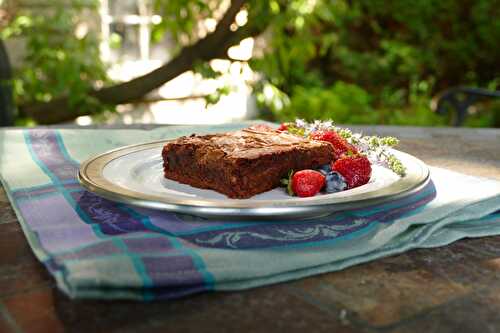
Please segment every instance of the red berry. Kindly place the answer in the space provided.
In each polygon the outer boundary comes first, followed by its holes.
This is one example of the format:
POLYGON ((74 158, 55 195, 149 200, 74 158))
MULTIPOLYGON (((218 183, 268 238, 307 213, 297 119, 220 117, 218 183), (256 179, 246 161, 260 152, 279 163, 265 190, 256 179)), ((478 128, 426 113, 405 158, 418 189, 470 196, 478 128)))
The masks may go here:
POLYGON ((293 174, 291 186, 293 191, 297 196, 302 197, 310 197, 315 195, 321 190, 325 183, 325 176, 319 172, 314 170, 302 170, 293 174))
POLYGON ((281 132, 283 131, 287 131, 288 129, 288 127, 286 123, 282 123, 277 130, 277 131, 281 132))
POLYGON ((331 143, 333 147, 334 153, 334 159, 338 159, 342 157, 348 153, 359 154, 357 150, 354 146, 350 144, 344 139, 336 132, 331 130, 329 131, 316 131, 311 134, 311 138, 315 140, 326 141, 331 143))
POLYGON ((348 156, 341 158, 336 161, 332 163, 332 170, 339 172, 343 176, 347 183, 349 188, 354 188, 366 184, 370 179, 372 170, 371 165, 367 157, 362 155, 355 155, 353 156, 348 156))

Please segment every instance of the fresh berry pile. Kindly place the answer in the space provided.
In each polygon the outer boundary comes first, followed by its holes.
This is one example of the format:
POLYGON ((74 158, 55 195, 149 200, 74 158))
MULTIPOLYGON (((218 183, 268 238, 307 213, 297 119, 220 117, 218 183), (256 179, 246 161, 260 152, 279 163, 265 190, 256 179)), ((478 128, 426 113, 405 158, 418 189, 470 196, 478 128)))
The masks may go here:
POLYGON ((311 197, 321 192, 334 193, 358 187, 367 184, 370 180, 372 169, 372 162, 385 166, 401 176, 404 176, 405 168, 397 158, 389 152, 388 148, 395 146, 399 141, 394 138, 363 137, 357 134, 353 134, 348 130, 334 127, 331 122, 315 122, 311 124, 298 120, 294 123, 282 123, 276 131, 303 136, 316 140, 329 142, 333 148, 333 161, 329 164, 321 166, 316 170, 308 170, 290 171, 287 179, 282 179, 282 184, 286 186, 289 194, 301 197, 311 197))

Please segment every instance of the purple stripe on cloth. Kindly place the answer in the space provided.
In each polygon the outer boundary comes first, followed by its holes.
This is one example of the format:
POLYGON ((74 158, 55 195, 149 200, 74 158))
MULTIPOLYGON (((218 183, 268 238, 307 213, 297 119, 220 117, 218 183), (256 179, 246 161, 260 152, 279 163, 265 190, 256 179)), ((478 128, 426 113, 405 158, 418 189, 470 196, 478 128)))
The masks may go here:
POLYGON ((32 231, 36 233, 39 239, 41 246, 49 252, 61 251, 95 242, 98 238, 95 234, 91 227, 83 223, 71 205, 61 193, 54 192, 54 195, 41 197, 30 198, 29 200, 18 200, 16 203, 21 214, 24 220, 32 231))
POLYGON ((392 222, 396 219, 399 218, 408 213, 414 211, 419 208, 434 200, 436 194, 435 192, 417 201, 412 203, 405 206, 387 211, 383 214, 379 214, 374 218, 378 221, 384 223, 388 223, 392 222))
POLYGON ((33 200, 23 200, 17 202, 19 210, 24 220, 28 225, 37 235, 43 248, 50 252, 65 250, 95 242, 98 238, 93 231, 91 227, 81 222, 73 208, 62 195, 57 194, 53 196, 40 198, 33 200))
POLYGON ((165 253, 173 249, 174 247, 166 237, 157 237, 153 238, 150 237, 146 238, 132 238, 124 239, 123 241, 127 247, 130 252, 143 254, 144 253, 165 253))
POLYGON ((91 227, 91 226, 81 223, 81 226, 74 226, 50 228, 46 228, 35 231, 39 239, 42 246, 49 252, 54 253, 61 251, 67 251, 79 247, 88 245, 93 243, 99 239, 95 234, 91 227))
POLYGON ((191 257, 187 256, 170 256, 168 257, 143 257, 142 260, 147 273, 151 279, 154 286, 159 287, 191 286, 202 285, 205 283, 202 275, 196 268, 191 257))
POLYGON ((247 249, 273 247, 288 246, 292 244, 307 244, 336 239, 361 230, 368 227, 373 223, 383 222, 388 223, 426 204, 435 198, 436 193, 432 184, 417 193, 390 203, 371 207, 373 209, 389 205, 393 207, 385 210, 378 210, 370 216, 354 212, 348 214, 340 220, 332 220, 331 216, 315 221, 288 223, 259 224, 226 230, 213 230, 180 236, 185 241, 200 246, 212 248, 237 249, 247 249))
MULTIPOLYGON (((181 232, 185 232, 194 231, 200 228, 207 227, 207 221, 202 218, 194 216, 184 215, 183 214, 181 219, 177 214, 164 211, 155 210, 142 208, 134 208, 134 210, 143 215, 149 216, 150 223, 155 226, 162 229, 174 234, 181 232)), ((227 222, 210 221, 210 226, 214 227, 227 225, 227 222)))
POLYGON ((58 261, 67 260, 74 260, 99 258, 99 257, 108 255, 119 254, 124 253, 121 249, 114 244, 113 240, 106 240, 100 242, 96 244, 92 244, 86 247, 69 252, 63 254, 55 255, 55 259, 58 261))
POLYGON ((102 232, 107 235, 118 235, 136 232, 144 232, 149 231, 143 223, 137 218, 132 215, 128 212, 119 208, 116 203, 105 199, 86 191, 82 192, 73 192, 71 195, 81 211, 89 218, 88 223, 94 223, 98 224, 102 232))
POLYGON ((59 226, 64 227, 86 225, 81 222, 79 217, 71 205, 62 194, 54 194, 56 195, 19 201, 17 203, 19 209, 24 219, 30 228, 35 231, 41 228, 47 228, 59 226))
POLYGON ((327 240, 332 240, 363 229, 367 227, 371 224, 370 220, 361 218, 357 219, 349 218, 350 222, 342 221, 341 223, 315 222, 291 224, 272 224, 274 225, 264 224, 258 226, 243 228, 235 228, 230 230, 212 231, 185 236, 182 235, 183 239, 204 247, 228 249, 247 249, 288 246, 292 244, 299 244, 314 243, 327 240))
POLYGON ((53 174, 60 182, 77 179, 76 178, 79 166, 72 161, 66 159, 59 146, 55 131, 51 130, 33 130, 29 132, 32 150, 36 155, 36 156, 53 174))

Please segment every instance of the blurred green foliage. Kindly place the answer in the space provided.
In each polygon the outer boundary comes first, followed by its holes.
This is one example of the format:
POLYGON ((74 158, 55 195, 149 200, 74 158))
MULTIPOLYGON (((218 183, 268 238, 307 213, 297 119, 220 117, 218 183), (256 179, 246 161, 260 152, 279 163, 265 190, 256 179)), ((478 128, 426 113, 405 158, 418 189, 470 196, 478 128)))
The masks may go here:
POLYGON ((213 17, 214 10, 216 10, 219 4, 219 2, 198 0, 152 0, 153 4, 154 12, 162 17, 161 22, 153 27, 152 37, 153 41, 160 41, 167 32, 177 43, 177 47, 180 48, 195 41, 198 37, 197 32, 198 28, 197 23, 202 19, 213 17))
MULTIPOLYGON (((413 125, 445 125, 449 119, 434 115, 430 109, 431 97, 448 87, 462 85, 498 89, 500 81, 500 2, 492 0, 425 0, 419 1, 397 0, 326 0, 320 1, 297 0, 284 2, 272 1, 280 14, 271 27, 268 52, 251 62, 253 68, 264 76, 256 87, 257 102, 265 110, 264 117, 285 121, 298 117, 309 120, 331 118, 340 123, 371 123, 413 125)), ((475 114, 468 118, 467 126, 500 126, 498 112, 499 106, 490 104, 477 106, 475 114)))
MULTIPOLYGON (((272 23, 262 37, 266 46, 256 49, 256 56, 248 62, 260 78, 253 87, 263 118, 284 121, 298 117, 308 119, 332 119, 340 123, 369 123, 415 125, 449 125, 449 118, 436 115, 430 109, 431 98, 446 88, 459 85, 467 85, 498 90, 500 85, 500 3, 496 0, 386 0, 250 0, 246 6, 249 24, 258 24, 272 16, 272 23)), ((82 33, 81 26, 87 15, 97 15, 98 0, 51 0, 52 10, 18 12, 0 34, 0 38, 22 37, 26 42, 26 56, 23 67, 15 73, 14 86, 17 104, 48 101, 65 94, 80 111, 98 113, 107 108, 86 94, 90 88, 108 83, 105 64, 100 60, 97 33, 94 28, 82 33)), ((207 19, 220 19, 226 6, 219 1, 187 0, 152 0, 154 13, 163 19, 153 27, 152 41, 160 41, 167 34, 177 43, 177 51, 200 38, 200 22, 207 19)), ((466 125, 471 126, 500 126, 500 103, 478 104, 466 125)), ((207 62, 195 65, 194 70, 207 78, 216 78, 220 73, 213 71, 207 62)), ((207 103, 216 103, 222 95, 230 92, 230 87, 221 87, 207 98, 207 103)))
POLYGON ((13 19, 0 33, 1 39, 17 38, 23 41, 25 45, 25 52, 21 67, 16 69, 13 82, 15 99, 17 104, 26 104, 40 102, 47 102, 58 96, 68 96, 70 105, 78 107, 79 111, 92 114, 101 112, 109 107, 101 104, 95 99, 88 95, 88 90, 98 84, 101 85, 109 81, 106 72, 106 66, 100 59, 98 38, 95 32, 88 28, 85 21, 85 14, 97 12, 98 0, 79 0, 70 2, 62 0, 53 0, 51 8, 42 8, 38 13, 31 9, 18 11, 13 19))

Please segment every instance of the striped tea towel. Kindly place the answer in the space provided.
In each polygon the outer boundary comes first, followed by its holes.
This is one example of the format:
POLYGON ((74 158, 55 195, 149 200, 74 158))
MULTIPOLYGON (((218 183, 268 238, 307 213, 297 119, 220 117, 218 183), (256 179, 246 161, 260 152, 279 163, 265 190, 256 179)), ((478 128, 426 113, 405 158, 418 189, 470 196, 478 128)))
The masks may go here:
POLYGON ((500 182, 464 175, 438 168, 431 168, 432 182, 417 193, 389 202, 362 209, 340 212, 326 217, 305 221, 295 220, 262 222, 252 221, 207 221, 201 218, 135 207, 108 201, 84 190, 78 183, 76 177, 79 163, 91 156, 120 146, 196 133, 222 132, 249 126, 243 123, 223 126, 195 127, 180 126, 159 128, 151 131, 135 130, 48 130, 44 129, 0 131, 0 171, 1 179, 27 238, 36 256, 56 279, 59 288, 73 298, 135 299, 140 300, 169 299, 204 291, 244 289, 342 269, 346 267, 415 248, 441 246, 462 238, 500 234, 500 182))

